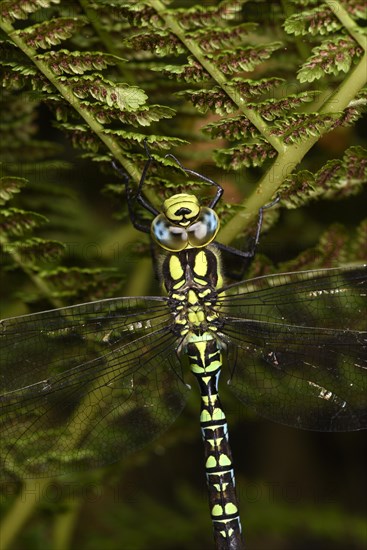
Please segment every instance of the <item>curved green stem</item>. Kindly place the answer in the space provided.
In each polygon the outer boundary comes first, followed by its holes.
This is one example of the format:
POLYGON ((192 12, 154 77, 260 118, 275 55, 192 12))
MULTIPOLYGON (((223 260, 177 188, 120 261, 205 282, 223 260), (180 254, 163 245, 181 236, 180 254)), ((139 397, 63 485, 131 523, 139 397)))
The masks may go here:
POLYGON ((130 176, 138 183, 140 175, 137 167, 126 158, 117 140, 112 136, 105 134, 104 128, 92 115, 82 108, 80 100, 76 97, 71 89, 66 85, 61 82, 49 67, 46 62, 37 58, 37 52, 32 48, 28 46, 11 25, 3 20, 0 20, 0 27, 13 41, 23 52, 37 67, 42 74, 46 77, 65 99, 78 113, 86 122, 91 129, 107 147, 111 152, 114 158, 116 158, 130 176))
POLYGON ((41 502, 46 489, 50 481, 49 479, 34 479, 24 481, 21 492, 16 499, 13 505, 2 522, 1 529, 1 535, 0 540, 1 546, 1 550, 7 550, 23 527, 26 522, 30 517, 35 507, 41 502))
MULTIPOLYGON (((318 140, 319 136, 312 136, 301 143, 297 143, 290 146, 282 153, 278 155, 276 160, 263 176, 259 183, 257 188, 251 196, 242 203, 243 209, 231 219, 221 231, 218 239, 226 245, 230 242, 243 230, 250 225, 256 216, 260 207, 269 202, 276 193, 277 189, 284 180, 295 168, 311 148, 318 140)), ((321 113, 328 113, 339 112, 346 108, 356 95, 367 82, 366 68, 367 60, 367 54, 365 54, 358 64, 330 98, 326 101, 321 110, 321 113)), ((329 130, 325 129, 325 133, 329 130)))
POLYGON ((284 151, 284 143, 277 137, 272 135, 268 126, 259 114, 254 111, 247 108, 244 100, 237 92, 233 90, 224 74, 203 54, 201 49, 195 41, 186 37, 185 32, 174 17, 167 12, 166 8, 160 0, 151 0, 150 5, 156 10, 159 15, 165 22, 168 29, 175 34, 200 63, 211 76, 223 89, 236 105, 240 111, 244 114, 266 139, 278 152, 284 151))
POLYGON ((343 25, 345 29, 364 50, 367 51, 367 37, 365 33, 363 33, 361 28, 359 28, 355 21, 350 17, 348 13, 340 2, 333 0, 325 0, 325 2, 328 6, 335 16, 343 25))
MULTIPOLYGON (((304 40, 302 36, 294 36, 294 43, 302 59, 307 59, 311 51, 310 44, 304 40)), ((286 18, 287 18, 296 13, 297 8, 291 1, 287 0, 281 0, 281 4, 286 18)))
POLYGON ((13 247, 7 247, 8 243, 6 237, 0 235, 0 243, 13 260, 19 267, 29 278, 38 289, 41 293, 55 308, 62 307, 63 303, 57 298, 53 295, 51 290, 46 282, 23 261, 22 255, 17 252, 13 247))
POLYGON ((53 537, 54 539, 53 550, 67 550, 71 548, 72 537, 82 502, 82 498, 79 496, 75 496, 72 498, 68 498, 63 501, 63 503, 66 509, 64 511, 57 514, 54 521, 53 537))
MULTIPOLYGON (((100 40, 108 52, 121 59, 119 51, 115 44, 114 40, 111 37, 110 33, 104 29, 97 11, 93 6, 92 3, 87 0, 79 0, 79 3, 83 9, 89 22, 93 27, 100 40)), ((123 60, 121 61, 116 60, 116 65, 118 66, 120 74, 131 84, 136 83, 136 80, 133 71, 126 68, 126 65, 123 60)))

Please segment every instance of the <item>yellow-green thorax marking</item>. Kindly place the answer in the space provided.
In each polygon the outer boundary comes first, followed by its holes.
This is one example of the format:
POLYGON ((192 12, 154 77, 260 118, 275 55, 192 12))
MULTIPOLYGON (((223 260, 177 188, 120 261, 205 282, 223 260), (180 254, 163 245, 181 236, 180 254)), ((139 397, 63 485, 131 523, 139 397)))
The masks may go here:
POLYGON ((218 250, 211 244, 219 229, 219 220, 214 210, 200 206, 195 196, 184 194, 178 194, 165 201, 161 213, 152 221, 151 232, 154 240, 163 250, 163 258, 160 264, 160 276, 170 299, 170 303, 175 322, 175 330, 179 341, 178 352, 187 354, 191 369, 198 381, 201 393, 201 415, 200 419, 205 452, 207 481, 209 494, 209 500, 217 548, 236 550, 243 548, 240 519, 238 511, 231 451, 229 444, 227 423, 218 394, 218 384, 222 362, 222 350, 226 347, 220 331, 221 325, 217 303, 217 289, 223 286, 223 281, 218 250))

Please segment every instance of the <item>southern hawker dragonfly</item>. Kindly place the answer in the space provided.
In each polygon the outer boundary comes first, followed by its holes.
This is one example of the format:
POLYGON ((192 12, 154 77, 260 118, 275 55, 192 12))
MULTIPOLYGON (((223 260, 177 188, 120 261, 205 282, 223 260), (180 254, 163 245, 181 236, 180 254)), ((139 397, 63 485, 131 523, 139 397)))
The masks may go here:
MULTIPOLYGON (((160 253, 158 271, 167 295, 113 298, 3 320, 0 324, 1 360, 0 426, 2 437, 2 469, 22 477, 42 477, 88 468, 114 461, 139 448, 168 428, 184 408, 190 389, 190 370, 198 380, 201 397, 201 424, 210 507, 217 549, 241 549, 243 545, 226 419, 218 394, 219 375, 224 364, 230 389, 240 401, 269 419, 292 426, 320 431, 358 430, 367 427, 367 350, 366 314, 367 268, 362 265, 269 275, 224 286, 220 259, 220 245, 214 241, 220 225, 215 208, 222 194, 222 188, 207 178, 200 177, 216 186, 216 195, 206 207, 192 194, 176 194, 165 200, 160 211, 156 210, 143 195, 143 185, 151 160, 149 156, 136 195, 127 189, 133 224, 139 229, 150 233, 160 253), (149 227, 137 221, 131 210, 136 200, 155 217, 149 227)), ((239 257, 252 258, 259 236, 263 212, 261 208, 253 247, 247 254, 239 253, 239 257)))

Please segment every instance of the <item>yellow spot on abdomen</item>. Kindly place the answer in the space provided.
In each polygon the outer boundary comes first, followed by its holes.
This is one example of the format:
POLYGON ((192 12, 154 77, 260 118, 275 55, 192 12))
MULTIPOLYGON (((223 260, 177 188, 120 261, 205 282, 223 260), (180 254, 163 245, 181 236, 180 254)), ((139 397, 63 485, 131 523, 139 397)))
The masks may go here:
POLYGON ((225 506, 225 510, 226 514, 233 514, 238 512, 238 510, 236 506, 232 503, 227 503, 225 506))
POLYGON ((223 514, 223 507, 217 504, 212 508, 212 512, 211 512, 213 516, 219 516, 223 514))
POLYGON ((206 462, 206 468, 213 468, 217 466, 217 463, 215 457, 211 456, 209 456, 206 462))
POLYGON ((221 454, 219 460, 220 467, 221 466, 227 466, 231 465, 231 462, 228 456, 224 454, 221 454))

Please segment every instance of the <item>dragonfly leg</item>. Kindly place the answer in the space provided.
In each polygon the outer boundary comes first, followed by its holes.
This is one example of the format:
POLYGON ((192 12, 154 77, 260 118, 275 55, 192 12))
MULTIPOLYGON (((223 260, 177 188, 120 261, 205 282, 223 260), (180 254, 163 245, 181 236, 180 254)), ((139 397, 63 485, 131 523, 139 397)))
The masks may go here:
POLYGON ((228 276, 233 279, 242 280, 244 274, 247 270, 255 256, 257 247, 260 239, 261 230, 263 221, 263 211, 270 208, 279 202, 280 198, 278 195, 273 201, 261 207, 258 212, 258 218, 256 227, 256 231, 254 237, 252 237, 250 246, 248 250, 242 251, 233 247, 221 243, 215 242, 215 244, 219 249, 239 257, 242 259, 242 264, 240 270, 235 273, 233 272, 228 273, 228 276))
POLYGON ((142 189, 149 169, 154 160, 147 145, 146 140, 144 140, 144 145, 147 156, 148 157, 143 170, 136 193, 131 189, 129 175, 121 169, 115 161, 111 161, 115 170, 122 176, 125 181, 127 205, 130 219, 136 229, 146 233, 150 233, 150 223, 146 224, 139 221, 136 216, 134 207, 136 202, 137 202, 156 217, 159 213, 159 211, 153 207, 149 201, 144 197, 142 189))
POLYGON ((144 197, 142 189, 149 169, 151 165, 154 160, 151 154, 146 140, 144 140, 144 146, 147 157, 139 183, 137 193, 134 198, 138 203, 155 216, 159 215, 159 211, 144 197))
POLYGON ((222 196, 224 191, 221 185, 209 178, 193 170, 184 167, 178 159, 174 155, 170 154, 165 155, 165 158, 172 158, 182 170, 186 173, 191 174, 197 177, 213 186, 217 188, 216 194, 208 206, 209 208, 214 209, 216 205, 222 196))

